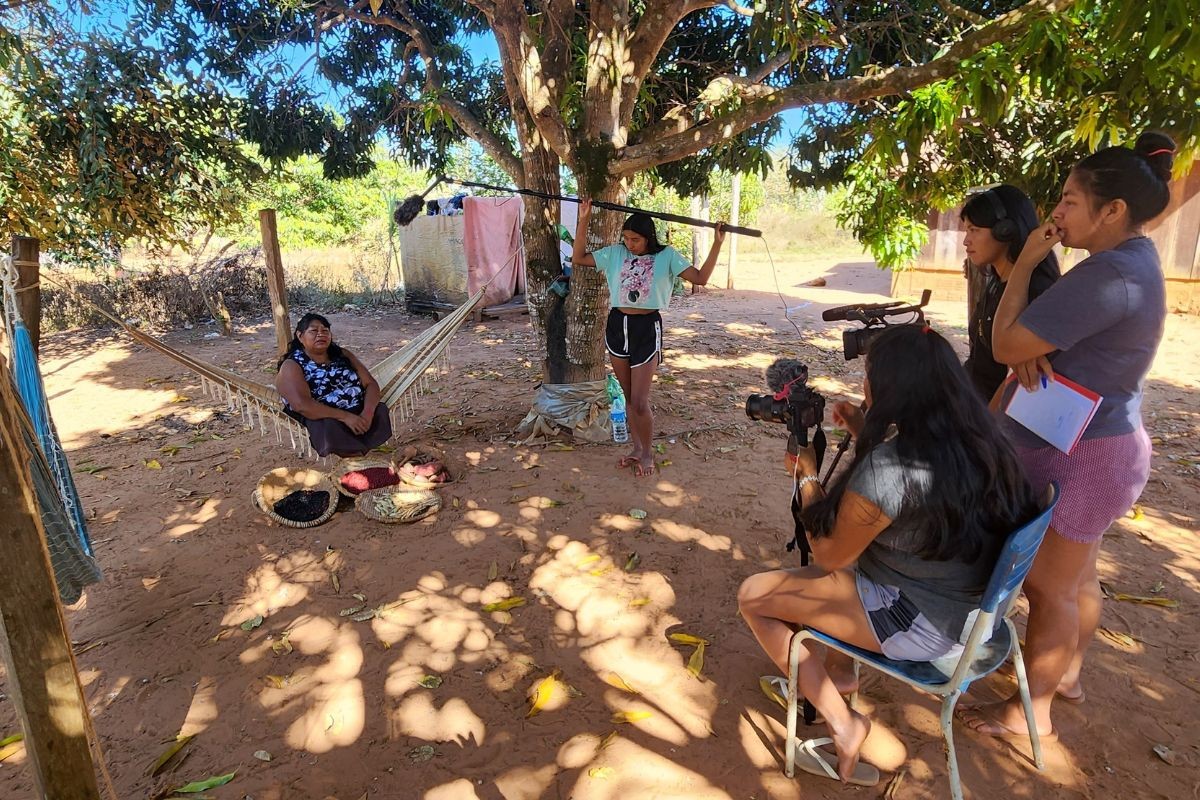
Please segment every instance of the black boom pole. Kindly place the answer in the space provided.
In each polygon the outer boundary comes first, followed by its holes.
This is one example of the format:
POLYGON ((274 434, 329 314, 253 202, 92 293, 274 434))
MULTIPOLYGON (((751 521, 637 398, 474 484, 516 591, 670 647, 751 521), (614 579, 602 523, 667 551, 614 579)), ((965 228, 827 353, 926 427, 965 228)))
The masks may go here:
MULTIPOLYGON (((594 207, 630 214, 639 213, 668 221, 699 227, 716 228, 718 223, 665 212, 651 211, 609 202, 596 200, 592 202, 594 207)), ((580 203, 580 198, 552 194, 530 189, 513 188, 457 179, 444 176, 441 180, 463 186, 525 195, 544 199, 580 203)), ((762 232, 756 229, 725 224, 723 228, 726 232, 761 238, 762 232)))

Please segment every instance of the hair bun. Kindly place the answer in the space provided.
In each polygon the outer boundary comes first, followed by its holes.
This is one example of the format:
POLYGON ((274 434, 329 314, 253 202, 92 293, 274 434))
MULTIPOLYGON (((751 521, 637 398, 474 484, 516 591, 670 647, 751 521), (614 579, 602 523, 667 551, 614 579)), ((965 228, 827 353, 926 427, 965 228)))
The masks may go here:
POLYGON ((1164 133, 1156 131, 1151 131, 1140 134, 1135 144, 1134 152, 1144 158, 1155 175, 1165 183, 1170 182, 1176 147, 1175 143, 1171 137, 1164 133))

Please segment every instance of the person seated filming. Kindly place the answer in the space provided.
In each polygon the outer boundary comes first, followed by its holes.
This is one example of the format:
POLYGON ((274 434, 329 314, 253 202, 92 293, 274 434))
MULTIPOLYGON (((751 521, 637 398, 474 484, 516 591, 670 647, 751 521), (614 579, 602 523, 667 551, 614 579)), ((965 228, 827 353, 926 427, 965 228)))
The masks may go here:
POLYGON ((391 438, 392 430, 388 408, 380 399, 380 387, 369 371, 353 354, 334 343, 328 320, 319 314, 309 313, 300 318, 285 356, 280 359, 276 387, 284 401, 283 412, 306 425, 313 448, 321 456, 332 454, 341 457, 361 456, 391 438))
MULTIPOLYGON (((810 567, 776 570, 751 576, 739 588, 738 607, 758 641, 779 670, 787 674, 790 640, 798 626, 810 626, 851 644, 895 659, 929 661, 958 656, 1006 536, 1036 514, 1036 499, 1011 448, 945 339, 925 326, 902 325, 886 329, 873 340, 866 355, 865 414, 847 401, 835 404, 833 419, 857 439, 854 459, 826 493, 820 485, 813 448, 802 449, 794 464, 812 555, 810 567)), ((840 695, 855 690, 847 658, 830 658, 829 670, 808 644, 800 650, 799 688, 826 720, 837 752, 837 771, 842 779, 869 783, 878 771, 857 761, 871 721, 848 707, 840 695)))

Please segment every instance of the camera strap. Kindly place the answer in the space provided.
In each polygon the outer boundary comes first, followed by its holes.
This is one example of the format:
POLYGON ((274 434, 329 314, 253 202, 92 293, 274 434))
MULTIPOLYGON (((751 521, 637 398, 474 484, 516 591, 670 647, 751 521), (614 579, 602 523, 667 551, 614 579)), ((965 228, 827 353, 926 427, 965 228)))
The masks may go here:
MULTIPOLYGON (((801 554, 801 566, 807 566, 809 554, 805 528, 801 518, 802 507, 800 501, 799 493, 795 493, 791 502, 791 509, 794 521, 794 537, 786 546, 786 550, 789 552, 799 549, 801 554)), ((823 429, 818 425, 813 435, 813 445, 816 457, 818 475, 823 464, 825 454, 827 447, 827 439, 823 429)))

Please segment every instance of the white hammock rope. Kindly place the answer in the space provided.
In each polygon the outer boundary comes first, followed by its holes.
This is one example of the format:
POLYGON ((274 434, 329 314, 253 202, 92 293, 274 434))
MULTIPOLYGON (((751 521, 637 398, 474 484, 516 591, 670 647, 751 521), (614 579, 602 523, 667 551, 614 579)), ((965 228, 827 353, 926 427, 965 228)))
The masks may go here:
MULTIPOLYGON (((184 353, 126 323, 61 282, 47 275, 43 278, 70 293, 112 323, 118 326, 137 342, 179 363, 199 376, 203 391, 211 398, 226 405, 229 410, 240 414, 247 430, 257 428, 261 436, 269 436, 268 420, 273 423, 277 441, 282 444, 281 425, 288 430, 292 448, 304 457, 315 457, 306 428, 293 418, 283 413, 281 399, 274 387, 252 380, 184 353)), ((380 385, 381 399, 391 410, 393 421, 404 421, 415 416, 418 395, 429 393, 434 381, 446 376, 451 371, 447 345, 483 296, 486 283, 463 304, 421 333, 400 350, 385 358, 370 370, 380 385)), ((9 293, 5 291, 7 311, 9 293)))

